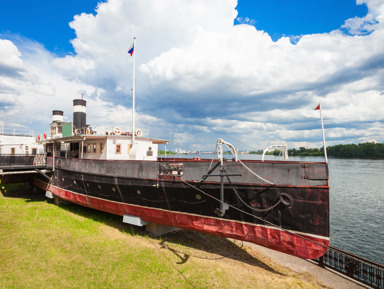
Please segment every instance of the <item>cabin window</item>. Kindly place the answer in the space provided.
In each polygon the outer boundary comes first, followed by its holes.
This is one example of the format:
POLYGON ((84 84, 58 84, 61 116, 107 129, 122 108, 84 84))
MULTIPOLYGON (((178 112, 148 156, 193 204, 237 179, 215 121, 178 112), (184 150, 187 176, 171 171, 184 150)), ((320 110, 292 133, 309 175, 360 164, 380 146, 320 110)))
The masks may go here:
POLYGON ((62 133, 62 126, 59 126, 58 129, 58 133, 62 133))
POLYGON ((51 156, 53 155, 52 151, 53 153, 53 144, 47 144, 46 147, 47 156, 51 156))
POLYGON ((132 147, 132 144, 128 144, 128 155, 132 147))
POLYGON ((90 153, 91 153, 91 144, 88 144, 87 147, 87 152, 90 153))
POLYGON ((15 155, 15 148, 13 146, 11 149, 11 155, 15 155))
POLYGON ((102 143, 100 143, 100 154, 103 154, 104 150, 104 144, 102 143))
POLYGON ((97 144, 93 144, 93 153, 97 153, 97 144))
POLYGON ((37 153, 37 148, 32 148, 31 153, 33 154, 31 155, 36 155, 37 153))
POLYGON ((116 148, 115 152, 116 154, 120 154, 121 152, 121 144, 116 144, 116 148))
POLYGON ((87 147, 85 146, 83 146, 83 153, 86 153, 87 151, 87 147))

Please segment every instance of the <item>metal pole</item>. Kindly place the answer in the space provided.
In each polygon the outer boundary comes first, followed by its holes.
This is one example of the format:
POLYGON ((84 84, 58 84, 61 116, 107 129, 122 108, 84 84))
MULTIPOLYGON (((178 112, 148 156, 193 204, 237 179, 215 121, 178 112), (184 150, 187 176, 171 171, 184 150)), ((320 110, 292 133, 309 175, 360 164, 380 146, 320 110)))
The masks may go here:
POLYGON ((54 141, 53 143, 53 160, 52 171, 55 171, 55 155, 56 151, 55 153, 55 147, 56 143, 54 141))
POLYGON ((221 199, 220 206, 220 210, 221 216, 223 216, 225 212, 224 201, 224 171, 223 164, 221 164, 220 167, 220 201, 221 199))
POLYGON ((79 156, 80 154, 80 159, 83 159, 84 143, 84 139, 82 139, 81 144, 81 150, 79 156))
POLYGON ((321 106, 320 104, 320 116, 321 120, 322 132, 323 144, 324 150, 325 162, 328 163, 327 154, 326 147, 325 136, 324 129, 323 120, 321 106))
POLYGON ((133 42, 133 49, 134 47, 133 56, 133 72, 132 83, 133 81, 132 88, 132 147, 134 146, 135 138, 135 53, 136 48, 135 47, 135 43, 136 37, 134 37, 133 42))
POLYGON ((221 217, 225 214, 224 197, 224 172, 223 153, 223 141, 224 140, 220 139, 218 141, 218 154, 220 165, 220 209, 218 209, 216 213, 217 213, 218 216, 221 217))

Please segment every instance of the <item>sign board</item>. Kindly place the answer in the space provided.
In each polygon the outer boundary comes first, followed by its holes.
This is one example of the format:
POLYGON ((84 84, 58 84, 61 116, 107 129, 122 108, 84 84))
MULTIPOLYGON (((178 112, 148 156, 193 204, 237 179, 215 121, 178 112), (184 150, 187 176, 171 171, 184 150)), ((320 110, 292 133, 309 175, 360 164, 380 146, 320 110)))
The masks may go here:
POLYGON ((64 125, 63 124, 62 131, 62 136, 64 137, 68 137, 73 135, 72 123, 68 123, 64 125))

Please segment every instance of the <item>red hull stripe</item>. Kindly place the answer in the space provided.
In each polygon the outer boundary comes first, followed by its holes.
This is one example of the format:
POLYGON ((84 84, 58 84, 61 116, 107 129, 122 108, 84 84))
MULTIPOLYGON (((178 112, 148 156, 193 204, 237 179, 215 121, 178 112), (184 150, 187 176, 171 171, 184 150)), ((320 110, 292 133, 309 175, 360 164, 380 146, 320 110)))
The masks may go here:
MULTIPOLYGON (((322 256, 327 250, 329 243, 329 238, 318 236, 295 233, 294 234, 277 228, 248 223, 241 222, 177 212, 145 207, 110 201, 93 197, 89 197, 62 189, 54 186, 49 186, 49 190, 55 195, 61 198, 83 206, 90 207, 102 211, 121 216, 127 214, 140 217, 144 221, 156 223, 188 230, 197 231, 250 242, 275 250, 306 259, 313 259, 322 256), (301 238, 298 234, 299 234, 307 239, 301 238)), ((47 189, 47 184, 43 182, 39 182, 35 184, 43 189, 47 189)))

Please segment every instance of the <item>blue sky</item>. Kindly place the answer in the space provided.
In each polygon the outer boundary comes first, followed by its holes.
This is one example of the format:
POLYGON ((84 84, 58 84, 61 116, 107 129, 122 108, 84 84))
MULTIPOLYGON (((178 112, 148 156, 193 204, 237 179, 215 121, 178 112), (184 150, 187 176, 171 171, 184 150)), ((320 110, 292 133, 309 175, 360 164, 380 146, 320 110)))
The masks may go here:
POLYGON ((239 12, 237 23, 242 22, 238 20, 249 18, 249 23, 255 25, 257 29, 267 31, 275 41, 283 36, 298 36, 306 34, 320 33, 329 32, 338 28, 343 25, 345 20, 356 16, 361 17, 367 15, 367 9, 366 5, 356 5, 356 0, 332 0, 310 1, 295 0, 289 1, 284 0, 254 1, 249 0, 245 1, 239 1, 237 8, 239 12))
POLYGON ((323 106, 328 144, 355 143, 374 140, 383 142, 384 110, 378 103, 384 103, 383 90, 384 61, 383 32, 384 4, 379 0, 354 0, 294 1, 272 0, 265 1, 205 0, 186 1, 154 0, 64 1, 50 1, 0 0, 0 124, 7 128, 33 130, 37 133, 47 130, 52 109, 65 110, 65 120, 71 121, 71 100, 84 94, 88 102, 88 122, 102 130, 110 130, 116 125, 130 130, 132 59, 125 51, 136 36, 136 72, 137 124, 152 136, 171 139, 170 148, 209 149, 213 147, 217 138, 222 137, 242 149, 259 149, 270 144, 285 143, 292 147, 318 147, 322 146, 318 113, 312 110, 320 101, 323 106))
POLYGON ((65 1, 59 1, 39 0, 35 1, 19 0, 1 0, 2 9, 0 11, 0 32, 4 34, 16 34, 40 42, 50 51, 60 54, 73 52, 73 48, 69 41, 76 36, 74 30, 69 27, 69 22, 73 21, 74 15, 85 13, 94 13, 96 6, 99 1, 88 0, 80 1, 69 0, 65 1))
MULTIPOLYGON (((345 20, 357 16, 361 17, 366 15, 367 11, 366 5, 356 5, 356 0, 324 0, 320 1, 300 0, 287 1, 283 0, 239 0, 237 6, 238 16, 234 23, 247 23, 254 25, 257 29, 267 31, 275 41, 283 36, 298 36, 306 34, 329 32, 336 29, 343 25, 345 20)), ((0 32, 4 34, 18 34, 22 36, 42 43, 48 50, 61 55, 74 52, 70 40, 76 37, 75 32, 68 24, 73 20, 74 15, 85 13, 95 14, 95 9, 98 3, 107 1, 90 0, 78 1, 74 0, 60 1, 40 0, 36 1, 18 0, 0 0, 3 7, 0 11, 0 32)))

